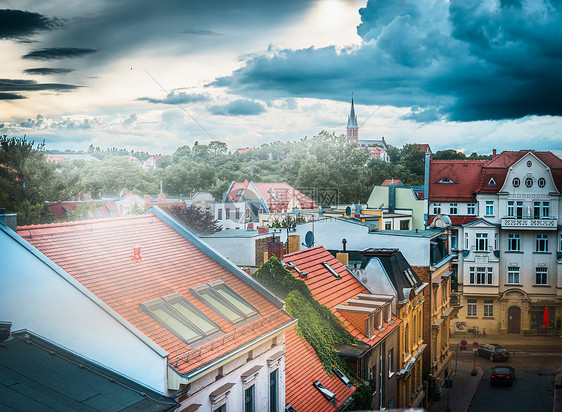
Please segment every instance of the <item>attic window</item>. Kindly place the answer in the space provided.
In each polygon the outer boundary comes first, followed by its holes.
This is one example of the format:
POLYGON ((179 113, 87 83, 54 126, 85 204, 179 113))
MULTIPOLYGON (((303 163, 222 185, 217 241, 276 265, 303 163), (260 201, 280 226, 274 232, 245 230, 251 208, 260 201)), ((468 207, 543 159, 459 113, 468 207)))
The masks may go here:
POLYGON ((313 386, 327 399, 331 402, 335 401, 335 393, 329 390, 318 381, 317 381, 313 383, 313 386))
POLYGON ((348 377, 344 375, 342 371, 335 367, 332 368, 332 369, 334 373, 347 387, 351 387, 352 385, 351 381, 348 377))
POLYGON ((289 263, 288 261, 287 266, 295 270, 299 275, 300 276, 304 277, 309 274, 307 273, 309 272, 304 272, 297 267, 297 266, 290 262, 289 263))
POLYGON ((408 280, 411 286, 415 286, 417 282, 416 281, 414 274, 411 268, 407 268, 403 273, 404 273, 408 280))
POLYGON ((455 183, 452 180, 447 177, 442 178, 439 182, 438 180, 438 183, 446 184, 450 184, 455 183))
POLYGON ((285 412, 297 412, 291 404, 287 404, 285 408, 285 412))
POLYGON ((237 196, 242 196, 244 192, 244 189, 239 189, 237 193, 237 196))
POLYGON ((230 323, 235 324, 259 313, 255 308, 230 288, 221 280, 198 286, 190 290, 191 294, 196 297, 212 309, 218 314, 230 323))
POLYGON ((489 186, 493 186, 497 185, 493 177, 489 180, 488 184, 489 186))
POLYGON ((173 294, 140 304, 141 309, 152 318, 179 338, 190 344, 196 341, 214 334, 220 331, 220 327, 203 313, 178 293, 173 294))
POLYGON ((334 269, 326 262, 322 262, 322 265, 333 275, 338 279, 342 278, 341 277, 338 272, 334 269))
POLYGON ((270 189, 269 192, 272 197, 274 201, 279 201, 278 197, 277 196, 273 190, 274 189, 270 189))

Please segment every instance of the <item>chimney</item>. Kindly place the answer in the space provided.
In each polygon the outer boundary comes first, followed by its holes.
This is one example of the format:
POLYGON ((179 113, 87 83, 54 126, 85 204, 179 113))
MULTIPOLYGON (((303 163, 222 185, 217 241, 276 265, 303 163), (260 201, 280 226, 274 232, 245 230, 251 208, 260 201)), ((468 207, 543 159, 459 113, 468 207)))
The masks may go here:
POLYGON ((496 157, 496 149, 493 149, 492 156, 495 157, 496 157))
POLYGON ((17 214, 6 214, 6 210, 4 208, 0 208, 0 225, 2 225, 8 227, 14 231, 15 232, 17 232, 17 214))
POLYGON ((142 261, 141 248, 141 246, 134 246, 133 249, 133 256, 134 260, 141 261, 142 261))
POLYGON ((163 193, 159 193, 158 196, 157 201, 160 202, 165 202, 166 200, 166 195, 163 193))
POLYGON ((258 226, 258 234, 261 234, 269 232, 269 227, 265 226, 258 226))
POLYGON ((268 255, 270 256, 274 255, 280 260, 284 259, 283 258, 283 243, 281 242, 273 241, 268 243, 268 255))

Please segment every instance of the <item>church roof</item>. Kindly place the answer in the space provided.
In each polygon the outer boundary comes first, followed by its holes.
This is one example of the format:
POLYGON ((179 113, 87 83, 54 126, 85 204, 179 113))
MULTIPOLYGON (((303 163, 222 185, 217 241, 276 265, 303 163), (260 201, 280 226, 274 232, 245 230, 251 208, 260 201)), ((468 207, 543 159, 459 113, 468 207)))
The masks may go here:
POLYGON ((357 120, 354 107, 354 102, 352 97, 351 106, 351 110, 350 115, 348 119, 348 122, 347 127, 350 128, 358 128, 357 120))

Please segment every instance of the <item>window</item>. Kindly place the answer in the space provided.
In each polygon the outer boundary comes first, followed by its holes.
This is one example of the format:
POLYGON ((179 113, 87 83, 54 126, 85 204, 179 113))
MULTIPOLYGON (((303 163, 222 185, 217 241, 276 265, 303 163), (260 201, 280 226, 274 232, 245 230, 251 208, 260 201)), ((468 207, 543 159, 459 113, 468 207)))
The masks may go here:
POLYGON ((550 216, 550 202, 542 202, 538 201, 533 203, 533 218, 536 219, 545 218, 550 216))
POLYGON ((457 215, 458 213, 458 204, 456 203, 451 203, 450 206, 450 214, 453 215, 457 215))
POLYGON ((190 292, 226 320, 231 323, 236 323, 255 315, 258 313, 256 309, 231 289, 221 280, 192 288, 190 292))
POLYGON ((516 204, 516 216, 519 220, 520 219, 523 217, 523 201, 517 201, 516 204))
POLYGON ((520 268, 518 267, 508 267, 508 284, 520 284, 520 268))
POLYGON ((533 182, 533 178, 529 177, 525 179, 525 186, 529 188, 533 186, 534 180, 533 182))
POLYGON ((433 206, 433 214, 436 215, 441 213, 441 203, 434 203, 433 206))
POLYGON ((535 284, 538 285, 547 285, 548 283, 548 279, 547 274, 548 276, 548 269, 545 267, 536 267, 536 279, 535 284))
POLYGON ((487 251, 488 247, 488 235, 485 233, 476 233, 476 250, 479 251, 487 251))
POLYGON ((469 284, 476 285, 491 285, 493 282, 493 268, 491 267, 485 268, 487 267, 470 267, 469 276, 469 284))
POLYGON ((493 315, 493 300, 485 299, 484 300, 484 316, 487 317, 492 317, 493 315))
POLYGON ((470 215, 474 215, 476 214, 475 203, 468 203, 467 206, 467 214, 470 215))
POLYGON ((269 392, 269 412, 277 412, 278 408, 278 368, 276 370, 270 373, 269 392))
POLYGON ((188 301, 181 295, 181 294, 177 293, 140 304, 141 309, 156 321, 178 337, 188 343, 191 343, 214 334, 220 331, 219 326, 188 301))
POLYGON ((543 178, 539 178, 537 184, 538 182, 538 186, 541 188, 545 187, 546 183, 545 179, 543 178))
POLYGON ((559 238, 559 251, 562 252, 562 233, 559 238))
POLYGON ((456 250, 457 250, 458 246, 458 242, 457 238, 458 236, 458 232, 454 230, 451 233, 451 249, 456 250))
POLYGON ((507 204, 507 216, 510 217, 514 217, 515 215, 514 210, 515 212, 515 202, 513 201, 508 201, 507 204))
POLYGON ((465 233, 465 250, 468 250, 469 248, 469 237, 468 233, 465 233))
POLYGON ((516 177, 514 178, 513 178, 512 182, 513 186, 517 188, 518 187, 520 186, 520 179, 516 177))
POLYGON ((217 219, 222 220, 222 210, 220 207, 217 212, 217 219))
POLYGON ((536 238, 536 252, 548 252, 548 235, 543 234, 539 234, 536 238))
POLYGON ((409 220, 401 220, 400 223, 400 230, 409 230, 409 220))
POLYGON ((241 209, 237 208, 235 210, 235 219, 238 220, 240 219, 240 210, 241 209))
POLYGON ((509 234, 508 237, 508 251, 515 251, 519 252, 520 250, 520 234, 509 234))
POLYGON ((489 186, 493 186, 497 185, 493 177, 491 178, 490 179, 488 184, 489 186))
POLYGON ((244 405, 244 411, 247 412, 254 412, 255 410, 255 399, 254 401, 255 393, 255 386, 253 385, 246 389, 245 388, 244 405))
POLYGON ((389 377, 392 377, 394 373, 393 364, 393 348, 388 351, 388 371, 389 377))
POLYGON ((313 382, 313 386, 327 399, 331 402, 336 399, 335 398, 335 393, 329 390, 320 383, 320 381, 313 382))
POLYGON ((230 219, 230 210, 231 209, 227 208, 225 210, 225 219, 228 219, 226 220, 230 219))
POLYGON ((377 385, 377 365, 378 364, 374 363, 369 370, 369 380, 371 385, 373 385, 375 391, 376 391, 377 385))
POLYGON ((405 325, 404 340, 404 351, 407 355, 409 353, 410 349, 410 344, 409 329, 409 325, 407 324, 405 325))
POLYGON ((494 235, 494 250, 498 250, 499 249, 498 246, 498 235, 496 232, 494 235))
POLYGON ((486 201, 485 212, 486 210, 486 216, 493 216, 494 214, 494 201, 486 201))
POLYGON ((542 217, 545 218, 550 216, 550 206, 549 202, 542 202, 542 217))
POLYGON ((224 404, 219 407, 220 408, 214 409, 214 411, 212 412, 226 412, 226 404, 224 404))
POLYGON ((392 229, 391 222, 385 222, 385 230, 390 230, 392 229))
POLYGON ((333 268, 326 262, 322 262, 322 264, 332 275, 338 279, 342 278, 341 277, 337 271, 333 268))
POLYGON ((471 316, 476 317, 477 315, 477 300, 475 299, 468 299, 467 312, 467 316, 471 316))
POLYGON ((352 386, 352 382, 351 381, 342 371, 335 367, 333 367, 332 370, 337 377, 348 387, 350 387, 352 386))
POLYGON ((451 178, 445 177, 441 179, 438 183, 447 184, 455 183, 450 179, 451 178))
POLYGON ((526 163, 527 167, 529 167, 529 169, 532 165, 532 161, 528 160, 526 163))

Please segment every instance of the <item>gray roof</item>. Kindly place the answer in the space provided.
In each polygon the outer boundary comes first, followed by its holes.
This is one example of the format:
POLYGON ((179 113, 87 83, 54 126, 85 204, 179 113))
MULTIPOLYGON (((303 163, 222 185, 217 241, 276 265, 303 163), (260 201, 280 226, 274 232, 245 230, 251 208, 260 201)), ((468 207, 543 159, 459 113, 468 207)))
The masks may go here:
POLYGON ((11 337, 0 345, 0 410, 37 411, 97 411, 116 410, 123 411, 171 411, 180 406, 173 399, 166 397, 110 371, 44 340, 26 330, 12 333, 11 337))

